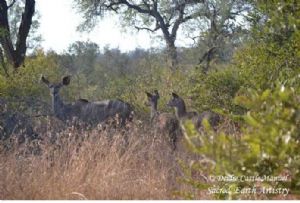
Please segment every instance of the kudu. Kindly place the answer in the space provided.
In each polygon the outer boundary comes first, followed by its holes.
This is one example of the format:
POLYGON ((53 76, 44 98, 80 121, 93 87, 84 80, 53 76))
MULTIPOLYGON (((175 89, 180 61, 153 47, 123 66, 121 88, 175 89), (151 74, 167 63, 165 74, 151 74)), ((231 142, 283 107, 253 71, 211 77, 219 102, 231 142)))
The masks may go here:
POLYGON ((177 119, 172 114, 168 113, 162 113, 158 112, 157 107, 159 98, 160 98, 159 94, 157 90, 155 90, 153 95, 152 93, 146 92, 147 98, 146 106, 149 106, 151 111, 150 116, 150 120, 153 125, 154 125, 156 132, 157 130, 161 133, 166 135, 168 140, 170 143, 173 150, 177 149, 176 148, 176 142, 180 133, 179 123, 177 119))
POLYGON ((121 125, 125 125, 126 120, 132 120, 132 109, 131 105, 120 100, 110 100, 90 102, 88 100, 82 99, 77 100, 75 103, 69 104, 65 104, 60 97, 59 92, 62 87, 69 85, 70 81, 70 76, 63 77, 61 82, 57 83, 50 83, 43 75, 40 80, 45 84, 46 84, 50 91, 52 98, 52 109, 55 116, 59 119, 63 121, 72 120, 74 117, 85 123, 94 124, 100 123, 109 120, 107 119, 118 117, 121 125))
POLYGON ((198 130, 202 127, 202 123, 203 119, 207 119, 210 125, 214 128, 217 126, 220 120, 220 116, 217 114, 211 111, 205 111, 200 114, 199 114, 196 112, 187 112, 186 110, 186 106, 184 100, 175 93, 172 93, 172 97, 170 101, 169 101, 167 105, 170 107, 176 108, 175 109, 175 113, 176 117, 180 120, 190 119, 193 123, 194 124, 196 129, 198 130))

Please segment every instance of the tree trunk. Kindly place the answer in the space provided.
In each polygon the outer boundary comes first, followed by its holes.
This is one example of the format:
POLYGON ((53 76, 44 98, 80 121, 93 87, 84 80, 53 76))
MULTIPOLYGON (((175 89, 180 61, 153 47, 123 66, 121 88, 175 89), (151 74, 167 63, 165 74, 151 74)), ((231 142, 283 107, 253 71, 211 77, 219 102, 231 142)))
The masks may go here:
POLYGON ((35 0, 26 0, 24 10, 20 24, 17 36, 17 41, 15 47, 14 46, 11 37, 10 32, 10 28, 8 20, 8 10, 12 5, 8 6, 6 0, 0 0, 0 42, 3 48, 6 57, 8 61, 14 68, 16 71, 24 62, 27 47, 26 44, 26 40, 28 36, 32 22, 32 18, 34 14, 35 10, 35 0))
POLYGON ((8 77, 9 77, 8 71, 5 63, 3 52, 1 46, 0 48, 0 64, 2 67, 7 78, 8 77))
POLYGON ((203 68, 203 72, 206 74, 207 74, 210 68, 210 64, 214 56, 215 52, 217 48, 216 46, 215 46, 211 48, 199 59, 199 63, 197 64, 202 64, 203 62, 207 62, 206 63, 203 68))
POLYGON ((168 65, 172 71, 175 71, 178 67, 178 59, 176 47, 174 43, 170 44, 168 42, 167 49, 168 61, 168 65))

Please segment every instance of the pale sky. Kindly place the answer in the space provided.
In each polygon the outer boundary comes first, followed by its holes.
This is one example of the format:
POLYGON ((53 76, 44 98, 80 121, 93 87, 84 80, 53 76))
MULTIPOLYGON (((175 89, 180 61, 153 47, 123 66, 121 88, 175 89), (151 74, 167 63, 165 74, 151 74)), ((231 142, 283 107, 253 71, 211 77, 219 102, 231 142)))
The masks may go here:
MULTIPOLYGON (((112 16, 102 19, 97 27, 91 33, 81 33, 76 31, 76 28, 83 20, 80 14, 77 14, 75 9, 73 9, 73 0, 36 0, 36 8, 39 12, 41 16, 40 23, 41 23, 39 31, 43 39, 42 46, 46 51, 51 49, 59 53, 67 49, 69 45, 76 41, 89 41, 97 43, 102 48, 107 45, 111 48, 118 48, 123 51, 128 51, 133 50, 138 47, 146 49, 151 47, 156 48, 160 46, 164 46, 164 42, 154 37, 150 37, 148 32, 144 31, 129 33, 122 33, 118 23, 118 16, 112 17, 112 16)), ((187 45, 183 36, 182 39, 178 38, 177 44, 182 46, 187 45)), ((157 34, 161 34, 159 30, 157 34)))

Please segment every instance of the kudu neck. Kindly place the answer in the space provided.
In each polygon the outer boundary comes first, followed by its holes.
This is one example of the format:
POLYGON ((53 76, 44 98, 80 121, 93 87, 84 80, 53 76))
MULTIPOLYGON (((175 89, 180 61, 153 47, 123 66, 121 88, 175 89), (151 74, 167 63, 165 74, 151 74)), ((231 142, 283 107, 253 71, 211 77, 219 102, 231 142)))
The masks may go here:
POLYGON ((180 118, 185 116, 187 112, 186 111, 186 107, 184 101, 182 101, 177 107, 176 105, 175 112, 177 117, 180 118))
POLYGON ((52 95, 52 107, 53 113, 57 116, 58 116, 65 113, 64 112, 65 105, 61 99, 59 95, 60 94, 54 94, 56 95, 52 95))
POLYGON ((154 119, 156 115, 158 115, 157 107, 157 103, 151 103, 151 121, 153 121, 153 119, 154 119))

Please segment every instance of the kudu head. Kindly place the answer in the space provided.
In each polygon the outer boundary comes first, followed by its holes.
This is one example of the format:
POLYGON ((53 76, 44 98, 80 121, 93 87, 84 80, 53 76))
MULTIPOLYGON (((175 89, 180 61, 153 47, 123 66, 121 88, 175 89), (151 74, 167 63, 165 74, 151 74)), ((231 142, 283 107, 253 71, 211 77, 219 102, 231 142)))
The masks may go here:
POLYGON ((61 82, 57 83, 52 83, 47 80, 43 75, 40 80, 48 87, 50 91, 50 95, 52 96, 52 110, 55 116, 60 119, 63 120, 65 120, 72 116, 71 114, 73 113, 71 109, 66 105, 63 102, 60 98, 59 93, 61 87, 68 85, 70 82, 70 76, 67 76, 63 77, 61 82))
POLYGON ((43 75, 40 80, 49 88, 51 96, 54 97, 58 96, 59 91, 61 88, 61 87, 69 85, 71 77, 69 76, 67 76, 63 77, 61 82, 57 83, 52 83, 47 80, 43 75))
POLYGON ((172 97, 167 104, 167 106, 172 107, 176 107, 174 108, 178 107, 182 107, 180 106, 184 105, 184 103, 183 99, 179 97, 176 93, 173 92, 172 95, 172 97))
POLYGON ((160 98, 159 94, 157 90, 154 90, 154 93, 152 94, 148 92, 145 92, 147 96, 147 101, 145 103, 146 106, 150 106, 151 108, 151 122, 153 121, 154 117, 158 114, 157 110, 157 106, 159 98, 160 98))
POLYGON ((186 114, 186 109, 184 100, 175 93, 173 91, 172 96, 172 97, 167 104, 167 106, 175 108, 176 114, 179 117, 184 116, 185 112, 186 114))
POLYGON ((154 90, 154 94, 148 93, 150 92, 145 92, 147 96, 147 101, 145 103, 146 107, 147 106, 155 107, 156 109, 158 102, 159 98, 160 98, 159 94, 157 90, 154 90))

